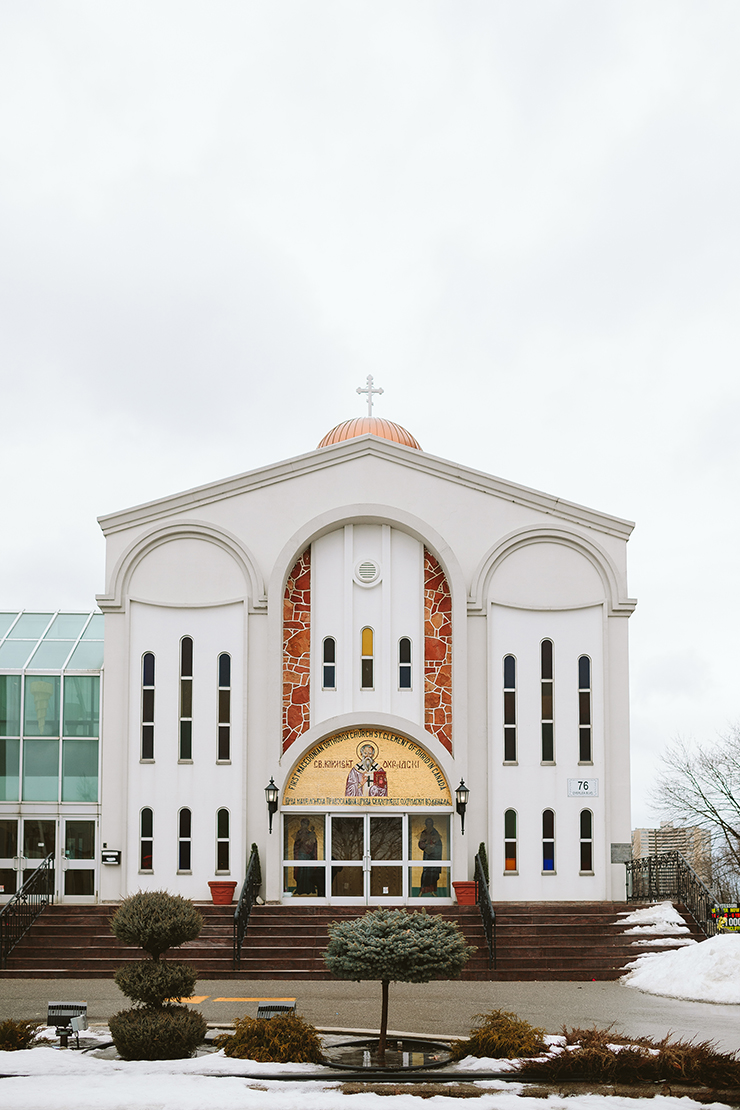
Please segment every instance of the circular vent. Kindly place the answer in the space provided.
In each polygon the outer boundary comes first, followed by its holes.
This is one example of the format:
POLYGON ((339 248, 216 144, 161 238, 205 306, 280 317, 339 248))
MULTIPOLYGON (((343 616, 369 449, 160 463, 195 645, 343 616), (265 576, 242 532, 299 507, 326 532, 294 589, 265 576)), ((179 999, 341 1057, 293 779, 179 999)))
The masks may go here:
POLYGON ((369 586, 377 582, 380 577, 380 568, 378 564, 372 560, 366 559, 359 562, 355 568, 355 580, 361 585, 369 586))

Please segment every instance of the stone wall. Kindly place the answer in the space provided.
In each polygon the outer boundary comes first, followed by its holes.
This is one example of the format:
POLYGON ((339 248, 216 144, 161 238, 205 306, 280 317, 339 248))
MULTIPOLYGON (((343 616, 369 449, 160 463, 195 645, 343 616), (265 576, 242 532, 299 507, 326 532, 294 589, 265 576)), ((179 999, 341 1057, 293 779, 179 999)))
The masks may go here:
POLYGON ((425 645, 424 660, 425 682, 425 727, 436 736, 448 751, 452 752, 452 653, 451 594, 445 574, 432 554, 425 547, 424 552, 424 625, 425 645))
POLYGON ((311 547, 303 552, 290 573, 285 589, 283 608, 283 747, 284 751, 304 732, 310 727, 310 634, 311 612, 311 547))

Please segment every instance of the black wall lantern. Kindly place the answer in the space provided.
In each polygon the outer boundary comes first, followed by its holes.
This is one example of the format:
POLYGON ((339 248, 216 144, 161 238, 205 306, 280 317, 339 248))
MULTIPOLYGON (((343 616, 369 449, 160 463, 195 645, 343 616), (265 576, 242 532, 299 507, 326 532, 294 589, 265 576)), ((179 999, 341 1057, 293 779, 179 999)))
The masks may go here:
POLYGON ((269 816, 269 833, 272 834, 272 827, 273 817, 278 807, 278 803, 279 791, 275 784, 272 775, 269 784, 265 788, 265 793, 269 816))
POLYGON ((464 836, 464 828, 465 816, 469 795, 469 790, 462 779, 455 793, 456 801, 456 809, 461 818, 461 831, 464 836))

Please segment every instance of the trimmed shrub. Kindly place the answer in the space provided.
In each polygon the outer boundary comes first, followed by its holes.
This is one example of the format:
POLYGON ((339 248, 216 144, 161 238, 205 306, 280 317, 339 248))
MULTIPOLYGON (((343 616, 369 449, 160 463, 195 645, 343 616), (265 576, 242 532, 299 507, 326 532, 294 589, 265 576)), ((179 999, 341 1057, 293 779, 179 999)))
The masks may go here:
POLYGON ((490 880, 489 869, 486 846, 482 841, 479 845, 478 854, 480 858, 487 886, 490 888, 490 880))
POLYGON ((261 866, 259 856, 258 847, 256 843, 252 843, 250 857, 251 859, 251 853, 255 853, 254 891, 256 895, 262 885, 262 879, 261 866))
POLYGON ((0 1051, 11 1051, 24 1050, 30 1048, 43 1024, 31 1019, 8 1019, 0 1022, 0 1051))
POLYGON ((170 1006, 157 1009, 140 1008, 121 1011, 110 1018, 109 1027, 117 1051, 124 1060, 168 1060, 189 1057, 204 1039, 207 1031, 207 1023, 200 1012, 179 1006, 170 1006))
POLYGON ((123 993, 134 1002, 151 1007, 158 1008, 169 1002, 178 1002, 183 998, 189 998, 194 992, 197 975, 195 968, 191 965, 174 961, 143 960, 133 964, 124 965, 118 968, 114 977, 116 984, 123 993))
POLYGON ((501 1010, 495 1010, 487 1014, 476 1015, 476 1023, 468 1040, 456 1041, 451 1046, 452 1060, 459 1060, 466 1056, 512 1059, 535 1056, 547 1051, 543 1040, 545 1030, 533 1026, 513 1013, 501 1010))
POLYGON ((111 921, 111 930, 117 938, 127 945, 139 946, 149 953, 155 961, 168 949, 198 937, 203 925, 202 917, 190 901, 164 891, 139 892, 123 900, 111 921))
POLYGON ((256 1019, 245 1017, 236 1021, 234 1035, 223 1034, 215 1039, 215 1043, 229 1057, 263 1062, 294 1063, 321 1063, 323 1059, 320 1041, 315 1028, 301 1017, 293 1015, 280 1015, 269 1019, 256 1019))

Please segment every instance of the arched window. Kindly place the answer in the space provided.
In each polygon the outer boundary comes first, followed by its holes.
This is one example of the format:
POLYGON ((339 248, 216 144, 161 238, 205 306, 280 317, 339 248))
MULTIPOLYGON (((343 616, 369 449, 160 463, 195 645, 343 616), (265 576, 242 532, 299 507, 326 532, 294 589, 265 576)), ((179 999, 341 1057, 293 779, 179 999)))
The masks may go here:
POLYGON ((231 658, 229 654, 223 653, 218 656, 217 672, 218 676, 218 737, 217 760, 221 762, 228 762, 230 758, 231 698, 231 658))
POLYGON ((546 639, 541 642, 541 759, 543 763, 554 763, 554 701, 553 678, 553 644, 551 640, 546 639))
POLYGON ((142 809, 140 815, 140 843, 139 866, 140 871, 153 871, 153 813, 152 809, 147 807, 142 809))
POLYGON ((322 688, 326 690, 332 690, 336 689, 336 642, 334 638, 329 636, 324 639, 323 644, 323 657, 322 664, 323 668, 322 677, 322 688))
POLYGON ((216 820, 216 873, 228 873, 230 869, 230 817, 228 809, 222 808, 217 811, 216 820))
POLYGON ((180 708, 179 731, 179 760, 184 761, 192 761, 192 709, 193 687, 193 640, 189 637, 183 637, 180 644, 180 708))
POLYGON ((593 758, 592 752, 591 709, 591 662, 588 656, 579 657, 578 664, 579 710, 579 763, 591 763, 593 758))
POLYGON ((542 869, 544 873, 555 873, 555 818, 554 811, 550 809, 545 809, 542 815, 542 869))
POLYGON ((399 640, 398 651, 398 687, 402 690, 410 690, 412 687, 412 641, 409 637, 404 637, 399 640))
POLYGON ((515 810, 509 808, 504 815, 504 871, 510 873, 517 872, 518 868, 517 861, 517 814, 515 810))
POLYGON ((506 655, 503 661, 504 677, 504 762, 515 763, 517 759, 516 683, 516 658, 512 655, 506 655))
POLYGON ((155 657, 153 653, 147 651, 142 658, 142 706, 141 729, 141 760, 154 760, 154 712, 155 690, 155 657))
POLYGON ((374 689, 374 634, 372 628, 364 627, 361 633, 361 689, 374 689))
POLYGON ((191 871, 192 818, 190 809, 184 808, 179 811, 178 818, 178 871, 183 872, 191 871))
POLYGON ((580 814, 580 873, 593 873, 593 813, 589 810, 582 810, 580 814))

